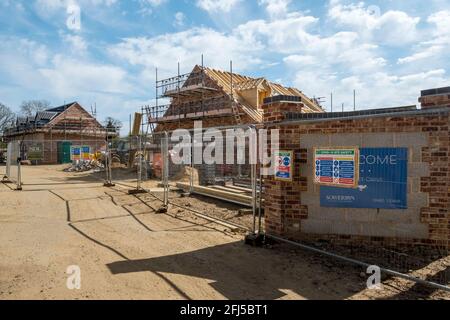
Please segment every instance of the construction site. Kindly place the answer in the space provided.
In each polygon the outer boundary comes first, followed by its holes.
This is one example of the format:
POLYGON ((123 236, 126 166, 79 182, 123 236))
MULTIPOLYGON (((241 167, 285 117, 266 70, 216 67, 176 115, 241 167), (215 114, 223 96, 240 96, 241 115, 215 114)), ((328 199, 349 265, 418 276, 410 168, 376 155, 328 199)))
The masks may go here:
POLYGON ((31 119, 18 119, 15 127, 6 131, 6 165, 0 168, 3 182, 0 186, 0 250, 3 256, 0 266, 0 299, 181 299, 194 300, 239 299, 243 300, 364 299, 450 299, 450 87, 425 90, 419 96, 420 108, 411 100, 412 105, 346 112, 326 112, 318 99, 306 96, 301 90, 280 85, 263 77, 255 78, 234 73, 232 62, 228 71, 204 67, 203 62, 188 73, 165 79, 155 78, 155 104, 140 107, 136 112, 129 137, 113 144, 116 135, 102 126, 77 103, 46 111, 31 119), (81 269, 81 287, 74 291, 67 288, 68 269, 71 265, 81 269), (375 270, 379 270, 379 282, 368 283, 375 270))

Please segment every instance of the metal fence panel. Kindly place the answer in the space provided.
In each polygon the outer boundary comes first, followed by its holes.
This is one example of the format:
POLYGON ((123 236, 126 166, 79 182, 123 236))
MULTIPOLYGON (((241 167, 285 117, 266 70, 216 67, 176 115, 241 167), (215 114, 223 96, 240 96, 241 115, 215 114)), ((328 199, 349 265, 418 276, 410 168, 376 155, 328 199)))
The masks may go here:
POLYGON ((258 207, 262 201, 258 200, 261 186, 257 169, 258 165, 253 158, 258 153, 256 137, 257 132, 248 128, 210 128, 202 131, 188 130, 177 132, 170 132, 162 145, 163 149, 163 184, 167 190, 167 200, 170 205, 177 208, 179 212, 195 212, 219 221, 224 221, 232 225, 256 232, 262 229, 262 223, 257 223, 257 216, 260 211, 258 207))
POLYGON ((7 151, 6 168, 6 176, 8 180, 16 185, 16 189, 19 190, 21 189, 21 174, 19 158, 20 158, 20 142, 16 141, 8 143, 7 151))

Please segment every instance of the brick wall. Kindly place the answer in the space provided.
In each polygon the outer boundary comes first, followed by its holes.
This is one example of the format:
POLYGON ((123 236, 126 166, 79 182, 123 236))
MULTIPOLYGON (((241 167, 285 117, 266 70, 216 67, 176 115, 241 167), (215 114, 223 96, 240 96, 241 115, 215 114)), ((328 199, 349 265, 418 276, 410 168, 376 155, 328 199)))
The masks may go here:
POLYGON ((283 121, 285 112, 294 112, 301 108, 301 104, 289 103, 274 103, 263 106, 265 112, 264 119, 269 129, 280 129, 280 149, 294 150, 295 154, 294 183, 276 181, 271 177, 267 177, 265 184, 266 214, 266 229, 268 233, 299 239, 322 239, 346 242, 378 241, 399 244, 429 244, 450 246, 450 163, 449 159, 450 147, 450 108, 442 108, 439 114, 428 113, 424 110, 413 115, 368 117, 363 119, 304 121, 293 124, 277 124, 283 121), (312 156, 314 146, 402 147, 408 148, 409 153, 408 196, 408 210, 352 209, 320 208, 319 187, 312 183, 313 171, 312 156))
POLYGON ((98 151, 102 151, 106 150, 106 144, 105 137, 101 136, 102 135, 93 136, 74 134, 52 133, 54 134, 44 133, 35 133, 33 134, 27 134, 24 140, 20 137, 16 137, 15 141, 23 141, 23 152, 22 156, 27 160, 27 153, 28 147, 32 146, 38 143, 43 143, 43 160, 38 162, 38 164, 48 165, 57 164, 58 162, 58 142, 69 141, 74 145, 81 146, 79 145, 88 146, 91 148, 91 153, 98 151))
POLYGON ((425 96, 420 97, 419 100, 423 109, 439 107, 448 106, 450 107, 450 93, 443 93, 441 94, 437 94, 425 96))

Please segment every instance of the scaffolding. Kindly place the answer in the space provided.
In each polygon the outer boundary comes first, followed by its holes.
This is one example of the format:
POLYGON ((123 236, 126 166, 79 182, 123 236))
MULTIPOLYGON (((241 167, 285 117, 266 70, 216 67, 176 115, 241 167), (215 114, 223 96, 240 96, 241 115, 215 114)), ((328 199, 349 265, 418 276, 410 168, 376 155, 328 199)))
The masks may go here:
MULTIPOLYGON (((196 66, 192 72, 184 74, 180 74, 180 64, 178 64, 178 75, 174 77, 158 80, 158 71, 156 71, 156 106, 148 106, 143 106, 143 110, 148 120, 147 126, 152 129, 147 131, 147 133, 152 132, 157 124, 164 123, 172 123, 187 120, 196 120, 204 118, 234 117, 239 125, 241 121, 241 114, 237 103, 234 98, 233 94, 229 95, 223 93, 219 86, 209 80, 204 66, 202 56, 202 64, 196 66), (170 99, 170 103, 159 105, 161 99, 170 99)), ((232 63, 230 63, 230 76, 225 80, 230 82, 230 88, 234 88, 233 83, 232 63)))

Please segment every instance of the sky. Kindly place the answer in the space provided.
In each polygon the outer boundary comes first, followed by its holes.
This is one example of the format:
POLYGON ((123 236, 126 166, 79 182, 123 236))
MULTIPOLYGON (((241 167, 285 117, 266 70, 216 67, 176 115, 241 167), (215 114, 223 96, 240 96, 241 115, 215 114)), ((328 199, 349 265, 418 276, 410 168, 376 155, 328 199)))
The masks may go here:
POLYGON ((284 85, 296 87, 312 97, 324 97, 324 107, 330 112, 330 96, 332 92, 335 109, 344 104, 345 110, 353 110, 353 89, 357 94, 357 109, 365 109, 417 104, 420 90, 450 85, 450 0, 384 0, 359 2, 350 0, 99 0, 0 0, 0 102, 17 112, 22 101, 34 99, 46 99, 54 106, 78 100, 88 110, 96 104, 99 121, 111 116, 124 122, 124 133, 128 132, 129 115, 139 110, 141 106, 154 103, 156 67, 160 78, 176 75, 178 61, 184 74, 192 70, 195 64, 200 64, 203 53, 205 66, 227 70, 232 59, 235 72, 251 76, 266 78, 284 85))

